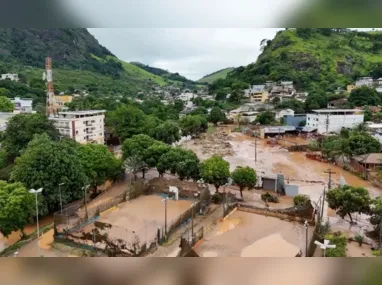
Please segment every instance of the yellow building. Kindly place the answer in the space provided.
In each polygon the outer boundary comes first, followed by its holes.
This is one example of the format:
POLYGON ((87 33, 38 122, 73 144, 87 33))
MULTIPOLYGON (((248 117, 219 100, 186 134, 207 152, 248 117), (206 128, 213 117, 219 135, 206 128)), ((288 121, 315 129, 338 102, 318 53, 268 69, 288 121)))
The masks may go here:
POLYGON ((351 93, 350 92, 354 89, 357 87, 356 86, 351 84, 352 85, 347 85, 347 92, 351 93))
POLYGON ((63 106, 64 108, 65 103, 69 103, 72 102, 73 96, 69 95, 56 95, 55 98, 56 103, 58 108, 61 109, 63 106))
POLYGON ((267 99, 268 101, 269 95, 268 91, 265 91, 265 90, 261 92, 255 92, 251 93, 251 102, 260 102, 264 103, 267 99))

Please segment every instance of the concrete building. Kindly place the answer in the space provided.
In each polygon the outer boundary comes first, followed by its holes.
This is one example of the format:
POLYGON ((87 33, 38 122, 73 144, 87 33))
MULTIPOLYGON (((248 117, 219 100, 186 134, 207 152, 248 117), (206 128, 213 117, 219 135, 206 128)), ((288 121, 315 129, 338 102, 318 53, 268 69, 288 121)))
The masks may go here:
POLYGON ((18 74, 1 74, 1 78, 0 80, 5 80, 7 79, 13 81, 19 81, 19 79, 18 74))
POLYGON ((53 120, 56 127, 62 136, 67 136, 82 144, 93 143, 100 144, 104 144, 104 126, 105 110, 90 110, 86 111, 77 111, 59 112, 58 117, 53 117, 48 119, 53 120))
POLYGON ((13 99, 11 99, 11 101, 14 105, 14 112, 17 113, 34 113, 32 105, 33 101, 33 99, 29 98, 24 98, 16 97, 13 99))
POLYGON ((296 114, 292 115, 285 115, 284 118, 284 124, 288 126, 290 126, 299 127, 301 123, 306 122, 306 114, 296 114))
POLYGON ((61 95, 57 96, 54 96, 55 98, 56 103, 59 110, 62 110, 65 104, 68 103, 72 102, 73 98, 73 96, 69 95, 61 95))
POLYGON ((349 93, 356 88, 356 86, 352 84, 348 85, 347 86, 347 92, 349 92, 349 93))
POLYGON ((371 77, 361 77, 357 79, 355 83, 355 86, 358 87, 364 86, 371 87, 373 86, 373 78, 371 77))
POLYGON ((284 110, 280 110, 276 111, 275 115, 275 119, 278 120, 282 118, 284 118, 284 116, 291 115, 293 116, 294 114, 294 110, 290 109, 282 109, 284 110))
POLYGON ((362 110, 346 109, 320 109, 318 110, 313 110, 312 114, 307 114, 306 126, 308 127, 315 128, 319 134, 329 133, 333 132, 338 134, 342 128, 353 128, 360 124, 364 122, 364 116, 362 110))
POLYGON ((264 103, 267 99, 268 101, 269 94, 267 90, 265 89, 265 85, 253 85, 251 90, 250 91, 251 102, 260 102, 264 103))
POLYGON ((191 100, 199 96, 196 95, 196 94, 188 92, 184 93, 183 93, 179 95, 179 99, 186 102, 191 100))

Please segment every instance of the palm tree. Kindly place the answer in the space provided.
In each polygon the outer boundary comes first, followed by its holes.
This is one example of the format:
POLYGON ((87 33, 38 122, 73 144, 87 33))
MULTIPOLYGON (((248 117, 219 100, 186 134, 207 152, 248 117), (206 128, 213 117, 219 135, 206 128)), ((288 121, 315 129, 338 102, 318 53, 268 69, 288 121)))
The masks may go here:
POLYGON ((129 157, 125 160, 124 165, 125 167, 129 172, 134 174, 134 179, 136 182, 137 177, 136 174, 140 171, 145 171, 143 170, 147 169, 147 165, 138 155, 134 155, 129 157))

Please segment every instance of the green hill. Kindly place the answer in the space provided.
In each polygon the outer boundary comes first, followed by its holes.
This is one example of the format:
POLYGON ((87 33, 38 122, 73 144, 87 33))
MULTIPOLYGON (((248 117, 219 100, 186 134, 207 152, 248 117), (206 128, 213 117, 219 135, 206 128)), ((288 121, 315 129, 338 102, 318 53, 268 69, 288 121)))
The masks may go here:
POLYGON ((75 89, 86 89, 96 94, 103 95, 110 94, 133 95, 139 91, 150 90, 155 86, 167 84, 165 79, 160 76, 151 73, 132 64, 123 61, 114 56, 108 49, 99 44, 97 40, 85 29, 26 29, 0 28, 0 73, 19 73, 23 83, 30 83, 41 79, 45 66, 45 59, 48 55, 53 59, 53 75, 55 91, 65 91, 75 89))
POLYGON ((205 76, 198 80, 197 82, 202 83, 211 83, 218 79, 225 79, 230 72, 234 70, 234 68, 227 68, 220 70, 205 76))
POLYGON ((235 68, 225 79, 216 81, 211 87, 212 91, 224 90, 226 93, 238 88, 242 89, 251 84, 261 84, 268 80, 276 81, 283 80, 290 80, 294 82, 298 90, 332 92, 338 87, 343 87, 347 84, 352 83, 358 76, 365 76, 382 77, 382 32, 361 32, 344 29, 289 29, 279 31, 273 40, 263 40, 261 44, 263 50, 256 62, 244 67, 235 68))

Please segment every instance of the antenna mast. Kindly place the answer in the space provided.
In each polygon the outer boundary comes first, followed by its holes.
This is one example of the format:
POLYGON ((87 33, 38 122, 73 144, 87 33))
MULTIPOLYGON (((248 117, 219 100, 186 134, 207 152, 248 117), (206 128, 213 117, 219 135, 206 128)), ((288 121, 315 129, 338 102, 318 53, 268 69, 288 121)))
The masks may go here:
POLYGON ((57 109, 54 94, 53 84, 52 71, 52 59, 51 57, 47 57, 45 66, 46 68, 46 72, 43 77, 46 79, 47 83, 46 112, 49 117, 53 117, 57 115, 57 109))

